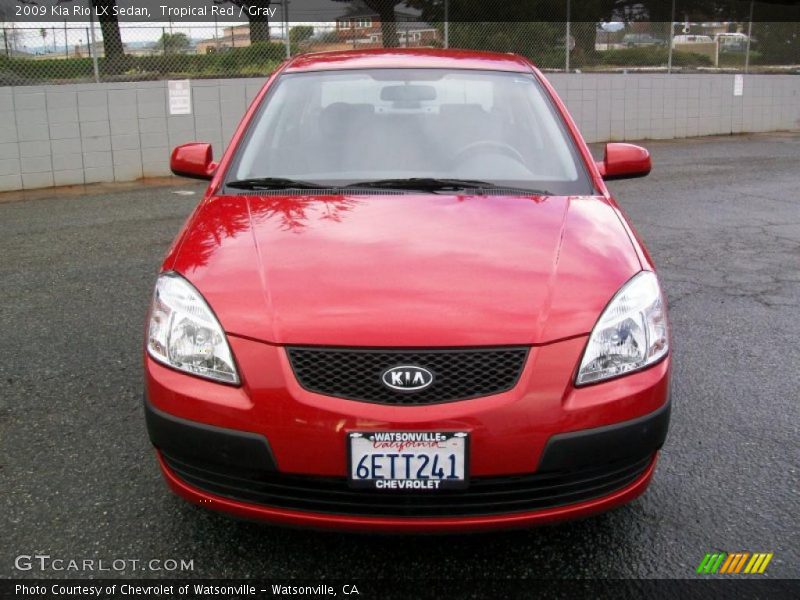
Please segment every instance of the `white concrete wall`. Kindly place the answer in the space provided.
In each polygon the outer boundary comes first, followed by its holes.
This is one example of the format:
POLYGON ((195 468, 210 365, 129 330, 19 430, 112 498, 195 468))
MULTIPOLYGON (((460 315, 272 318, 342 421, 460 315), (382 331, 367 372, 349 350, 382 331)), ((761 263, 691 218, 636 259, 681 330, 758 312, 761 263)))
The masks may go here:
POLYGON ((101 182, 130 181, 142 178, 169 175, 169 155, 174 146, 194 140, 211 141, 217 154, 226 146, 246 108, 267 79, 233 79, 229 80, 196 80, 192 87, 193 114, 189 116, 168 116, 166 81, 129 83, 84 84, 30 87, 0 87, 0 191, 4 191, 101 182))
MULTIPOLYGON (((231 136, 243 113, 266 79, 193 80, 192 86, 193 114, 189 116, 168 116, 166 81, 0 88, 0 191, 102 182, 127 181, 169 174, 168 161, 171 147, 190 141, 211 141, 218 158, 231 136)), ((734 76, 714 74, 671 75, 661 74, 557 74, 547 75, 568 106, 587 141, 663 139, 730 133, 800 130, 800 75, 745 75, 743 96, 733 96, 734 76)))
POLYGON ((800 75, 744 75, 743 95, 734 97, 734 75, 708 74, 549 74, 548 77, 571 112, 587 142, 681 138, 707 135, 788 130, 800 130, 800 75))

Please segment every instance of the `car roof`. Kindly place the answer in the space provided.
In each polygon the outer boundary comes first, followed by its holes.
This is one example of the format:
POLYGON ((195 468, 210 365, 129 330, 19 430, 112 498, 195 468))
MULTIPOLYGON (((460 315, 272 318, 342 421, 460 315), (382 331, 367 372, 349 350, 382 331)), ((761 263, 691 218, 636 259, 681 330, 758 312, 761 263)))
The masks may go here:
POLYGON ((530 72, 530 64, 523 57, 513 54, 459 50, 427 49, 401 49, 372 49, 314 53, 299 55, 290 60, 284 72, 300 72, 329 70, 387 68, 422 68, 469 69, 520 72, 530 72))

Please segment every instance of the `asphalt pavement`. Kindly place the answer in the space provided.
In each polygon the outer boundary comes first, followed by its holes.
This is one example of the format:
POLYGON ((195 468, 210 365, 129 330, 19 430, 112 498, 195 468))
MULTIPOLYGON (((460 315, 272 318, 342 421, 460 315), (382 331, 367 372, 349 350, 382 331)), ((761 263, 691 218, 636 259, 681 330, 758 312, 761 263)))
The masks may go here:
MULTIPOLYGON (((800 133, 645 142, 653 154, 654 170, 648 178, 612 183, 612 189, 652 253, 668 293, 674 341, 673 415, 670 433, 649 492, 630 505, 591 519, 518 532, 424 538, 356 535, 285 529, 234 520, 188 504, 170 494, 162 481, 145 432, 141 401, 143 324, 157 268, 169 244, 199 198, 202 188, 188 181, 164 187, 127 186, 95 189, 82 193, 45 192, 34 198, 0 203, 0 577, 47 577, 90 574, 15 569, 16 556, 42 554, 68 559, 192 559, 194 571, 177 574, 194 577, 532 577, 690 578, 706 551, 774 552, 766 577, 800 577, 800 490, 799 463, 800 377, 800 133)), ((162 576, 166 573, 124 571, 104 575, 162 576)))

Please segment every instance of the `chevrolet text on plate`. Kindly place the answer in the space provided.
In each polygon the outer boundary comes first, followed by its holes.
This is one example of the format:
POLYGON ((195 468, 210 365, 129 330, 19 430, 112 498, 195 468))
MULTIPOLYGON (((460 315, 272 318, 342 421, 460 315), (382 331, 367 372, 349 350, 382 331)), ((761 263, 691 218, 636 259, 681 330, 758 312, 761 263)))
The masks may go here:
POLYGON ((146 327, 144 403, 148 429, 164 477, 171 490, 191 502, 236 516, 318 528, 404 532, 455 532, 528 526, 591 515, 628 503, 647 490, 669 425, 669 330, 664 296, 648 252, 606 187, 605 180, 648 175, 652 164, 647 150, 630 144, 608 143, 603 161, 595 161, 554 89, 530 62, 516 55, 461 51, 391 49, 299 55, 280 66, 255 99, 219 163, 206 143, 184 144, 173 151, 170 166, 176 175, 211 180, 206 193, 168 251, 156 282, 146 327))

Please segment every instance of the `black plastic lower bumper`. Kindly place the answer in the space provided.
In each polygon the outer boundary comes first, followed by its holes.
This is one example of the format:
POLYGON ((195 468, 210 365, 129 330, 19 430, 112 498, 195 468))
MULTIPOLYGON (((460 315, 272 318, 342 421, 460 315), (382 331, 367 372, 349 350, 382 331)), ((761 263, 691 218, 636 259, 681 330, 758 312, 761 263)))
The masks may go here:
POLYGON ((538 467, 537 471, 551 471, 566 470, 603 462, 650 454, 660 449, 664 444, 669 426, 671 405, 669 401, 658 410, 639 418, 607 426, 554 435, 548 441, 538 467))
POLYGON ((442 492, 435 495, 408 492, 400 494, 349 489, 345 478, 291 475, 279 473, 267 440, 261 435, 209 426, 174 417, 156 409, 145 399, 145 411, 151 441, 161 452, 166 464, 176 475, 189 484, 210 493, 250 503, 326 513, 361 515, 429 516, 498 514, 549 508, 602 497, 631 485, 643 474, 664 442, 669 420, 669 404, 645 417, 605 427, 556 435, 548 442, 536 473, 531 474, 472 478, 468 490, 442 492))
POLYGON ((145 395, 144 402, 147 429, 152 444, 165 454, 191 464, 205 465, 207 468, 224 472, 228 470, 238 474, 253 475, 276 471, 275 462, 267 440, 263 435, 212 426, 176 417, 154 408, 145 395))

